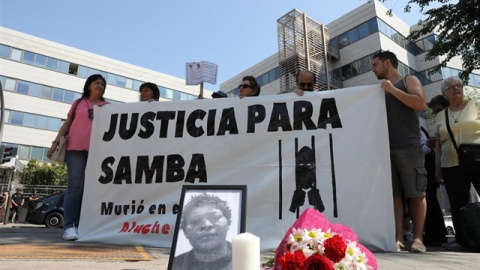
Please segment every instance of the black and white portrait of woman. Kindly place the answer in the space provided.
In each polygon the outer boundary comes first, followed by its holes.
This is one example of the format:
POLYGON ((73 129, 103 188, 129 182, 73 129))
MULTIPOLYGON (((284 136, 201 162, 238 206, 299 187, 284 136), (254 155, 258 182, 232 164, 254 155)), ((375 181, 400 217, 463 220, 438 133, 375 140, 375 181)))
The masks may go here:
POLYGON ((224 270, 232 270, 232 247, 231 242, 233 237, 245 231, 244 208, 244 203, 243 196, 246 192, 241 189, 236 189, 228 190, 224 185, 223 189, 219 189, 191 190, 188 189, 182 193, 183 201, 175 232, 169 269, 176 270, 209 270, 213 269, 224 270))

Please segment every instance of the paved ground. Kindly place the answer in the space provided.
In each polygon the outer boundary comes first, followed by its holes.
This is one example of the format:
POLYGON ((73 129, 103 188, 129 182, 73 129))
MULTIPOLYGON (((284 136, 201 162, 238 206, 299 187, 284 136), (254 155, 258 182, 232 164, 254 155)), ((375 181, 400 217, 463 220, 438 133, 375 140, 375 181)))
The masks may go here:
MULTIPOLYGON (((118 251, 123 248, 130 248, 134 254, 133 247, 114 246, 100 243, 66 242, 61 239, 62 229, 48 229, 41 226, 16 224, 14 225, 0 225, 0 249, 14 247, 23 249, 41 246, 48 250, 58 249, 74 257, 75 253, 71 253, 81 248, 90 252, 80 259, 65 259, 65 257, 48 259, 38 257, 34 259, 5 259, 5 254, 0 250, 0 270, 11 270, 32 268, 37 269, 65 269, 72 270, 95 269, 144 270, 148 269, 163 270, 167 269, 169 253, 169 249, 161 248, 143 248, 140 253, 144 253, 139 260, 127 261, 119 259, 110 260, 106 259, 112 250, 118 251), (97 253, 103 252, 101 257, 97 253)), ((406 269, 448 269, 452 270, 473 269, 480 269, 480 253, 467 253, 446 251, 441 248, 430 248, 426 254, 398 253, 376 253, 379 269, 383 270, 406 269)), ((273 256, 268 251, 261 256, 273 256)))

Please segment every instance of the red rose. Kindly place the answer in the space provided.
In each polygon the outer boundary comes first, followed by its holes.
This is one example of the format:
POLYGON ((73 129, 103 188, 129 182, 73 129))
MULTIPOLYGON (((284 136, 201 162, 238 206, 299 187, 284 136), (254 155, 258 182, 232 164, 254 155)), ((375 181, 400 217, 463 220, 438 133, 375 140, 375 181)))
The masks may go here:
POLYGON ((307 270, 333 270, 334 268, 333 263, 328 259, 320 254, 316 253, 312 255, 305 261, 304 265, 304 269, 307 270))
POLYGON ((345 256, 345 252, 347 248, 347 246, 343 240, 339 235, 334 235, 334 236, 326 240, 325 240, 324 244, 325 250, 325 256, 329 259, 335 263, 336 263, 342 260, 345 256))
POLYGON ((298 250, 293 253, 287 252, 281 257, 280 256, 279 262, 282 268, 282 270, 303 270, 304 268, 304 262, 306 258, 302 251, 298 250))

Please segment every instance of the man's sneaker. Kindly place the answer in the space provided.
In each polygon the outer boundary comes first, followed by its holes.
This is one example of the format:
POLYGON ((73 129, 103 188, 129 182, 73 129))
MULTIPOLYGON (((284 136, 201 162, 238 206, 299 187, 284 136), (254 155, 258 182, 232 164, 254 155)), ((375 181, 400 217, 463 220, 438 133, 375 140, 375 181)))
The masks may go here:
POLYGON ((63 239, 69 241, 77 240, 78 239, 78 235, 76 230, 75 227, 71 227, 64 230, 63 239))

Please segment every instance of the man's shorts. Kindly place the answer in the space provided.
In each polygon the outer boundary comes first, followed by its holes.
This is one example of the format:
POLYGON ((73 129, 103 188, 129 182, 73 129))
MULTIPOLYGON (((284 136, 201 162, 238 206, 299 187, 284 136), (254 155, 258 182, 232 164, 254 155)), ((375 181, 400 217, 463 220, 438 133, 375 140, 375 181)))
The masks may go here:
POLYGON ((407 198, 423 197, 426 195, 427 177, 427 172, 424 166, 424 154, 421 147, 415 147, 411 148, 390 150, 393 194, 395 196, 399 196, 403 195, 407 198))

